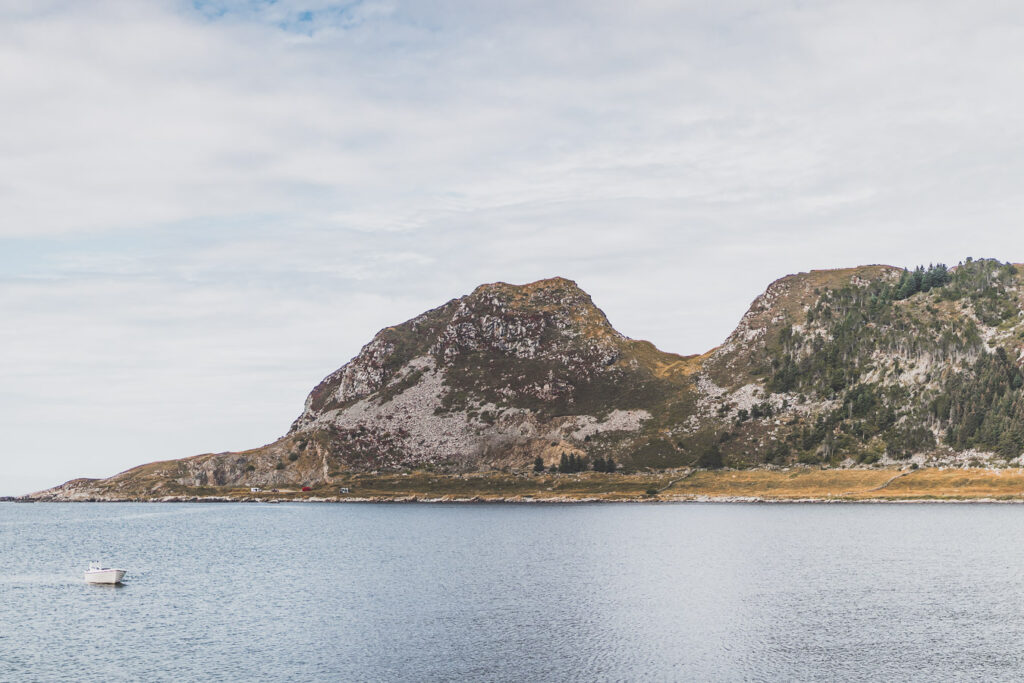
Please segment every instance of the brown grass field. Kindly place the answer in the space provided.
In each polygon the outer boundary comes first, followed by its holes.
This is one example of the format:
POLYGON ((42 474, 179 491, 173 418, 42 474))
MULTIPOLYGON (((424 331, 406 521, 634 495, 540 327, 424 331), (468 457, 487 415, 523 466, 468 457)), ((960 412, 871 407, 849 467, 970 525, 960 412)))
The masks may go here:
POLYGON ((406 474, 352 475, 304 494, 295 487, 252 495, 247 489, 206 489, 192 493, 252 499, 302 499, 445 500, 516 501, 520 500, 691 501, 761 500, 766 501, 954 501, 991 500, 1024 502, 1024 469, 921 469, 917 470, 873 469, 827 470, 795 467, 781 470, 741 470, 660 472, 612 475, 593 473, 568 474, 496 473, 457 475, 443 475, 426 472, 411 472, 406 474), (343 485, 351 490, 347 495, 338 493, 343 485))

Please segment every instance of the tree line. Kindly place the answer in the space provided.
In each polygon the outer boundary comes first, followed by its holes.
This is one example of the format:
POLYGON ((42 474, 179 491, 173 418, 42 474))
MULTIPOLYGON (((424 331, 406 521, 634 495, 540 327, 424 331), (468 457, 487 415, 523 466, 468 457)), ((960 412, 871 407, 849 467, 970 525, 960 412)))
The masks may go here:
POLYGON ((908 298, 919 292, 926 292, 938 287, 942 287, 952 282, 953 277, 946 265, 941 263, 936 265, 929 265, 927 269, 923 266, 919 266, 912 271, 904 270, 895 291, 895 299, 900 300, 908 298))
POLYGON ((569 454, 562 452, 558 463, 546 468, 543 458, 539 455, 535 459, 533 469, 538 473, 545 471, 563 473, 573 473, 591 470, 598 472, 614 473, 619 466, 612 457, 605 458, 598 456, 592 460, 588 457, 570 453, 569 454))

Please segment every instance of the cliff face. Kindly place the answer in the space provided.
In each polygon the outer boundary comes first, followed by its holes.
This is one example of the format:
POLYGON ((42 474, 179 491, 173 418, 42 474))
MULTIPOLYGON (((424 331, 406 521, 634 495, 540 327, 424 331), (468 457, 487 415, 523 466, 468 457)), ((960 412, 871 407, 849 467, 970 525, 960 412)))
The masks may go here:
POLYGON ((756 300, 723 345, 700 357, 681 357, 618 334, 584 291, 560 277, 519 287, 497 282, 377 334, 356 357, 315 386, 287 435, 271 445, 245 452, 206 455, 143 466, 102 481, 77 480, 62 487, 59 495, 175 494, 199 487, 321 485, 345 473, 416 468, 448 473, 530 467, 538 455, 547 466, 566 455, 616 461, 621 468, 785 464, 797 462, 827 466, 915 461, 921 464, 1018 459, 1024 447, 1024 381, 1019 368, 1024 347, 1021 276, 1014 265, 971 260, 950 271, 940 267, 910 273, 884 265, 806 273, 781 278, 756 300))
POLYGON ((651 360, 669 364, 682 359, 650 349, 650 359, 634 352, 635 343, 618 334, 588 296, 569 280, 551 279, 520 287, 503 284, 484 285, 468 295, 402 324, 382 330, 353 360, 323 380, 310 394, 301 415, 293 424, 288 438, 317 453, 332 468, 384 468, 430 466, 459 470, 488 466, 522 465, 540 455, 547 463, 580 448, 583 439, 611 432, 637 433, 660 407, 663 395, 688 393, 691 384, 683 376, 672 382, 659 377, 651 360))

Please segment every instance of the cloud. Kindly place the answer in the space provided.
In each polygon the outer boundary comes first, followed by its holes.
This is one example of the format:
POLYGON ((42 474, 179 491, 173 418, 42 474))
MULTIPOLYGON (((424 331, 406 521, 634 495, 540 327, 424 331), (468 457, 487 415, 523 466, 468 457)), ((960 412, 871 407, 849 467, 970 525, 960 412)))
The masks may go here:
POLYGON ((764 3, 456 2, 52 2, 0 5, 0 306, 1 428, 11 438, 5 458, 30 462, 6 492, 194 451, 252 446, 282 433, 314 381, 347 360, 375 331, 492 280, 521 282, 558 273, 579 280, 623 332, 683 353, 701 352, 721 341, 765 284, 786 272, 871 262, 904 265, 985 255, 1020 260, 1020 157, 1024 11, 1012 5, 943 3, 764 3))

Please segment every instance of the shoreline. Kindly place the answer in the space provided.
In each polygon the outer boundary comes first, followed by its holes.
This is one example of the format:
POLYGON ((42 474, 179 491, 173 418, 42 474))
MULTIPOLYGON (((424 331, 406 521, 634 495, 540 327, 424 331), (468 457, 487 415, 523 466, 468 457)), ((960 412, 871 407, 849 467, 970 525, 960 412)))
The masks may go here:
POLYGON ((428 505, 532 505, 631 504, 652 505, 663 504, 730 504, 773 505, 788 504, 811 505, 947 504, 1024 504, 1024 497, 1006 498, 981 497, 973 498, 897 498, 893 497, 871 498, 780 498, 749 496, 642 497, 638 498, 564 497, 530 498, 514 497, 502 498, 477 496, 470 498, 405 496, 389 497, 361 497, 339 498, 315 497, 259 499, 255 498, 170 496, 172 497, 109 499, 92 498, 72 499, 0 499, 0 503, 40 504, 121 503, 149 504, 154 503, 281 504, 293 503, 310 504, 343 504, 366 505, 389 504, 428 505))
POLYGON ((281 503, 285 502, 469 504, 690 503, 784 503, 823 504, 850 503, 1024 503, 1024 468, 814 469, 806 466, 780 469, 708 470, 691 469, 627 474, 586 473, 533 475, 522 472, 494 472, 463 474, 443 474, 421 471, 376 474, 356 472, 301 492, 302 484, 280 485, 280 490, 251 490, 254 484, 194 487, 153 479, 138 487, 114 478, 107 480, 73 480, 61 486, 20 497, 3 497, 6 502, 136 502, 281 503))

